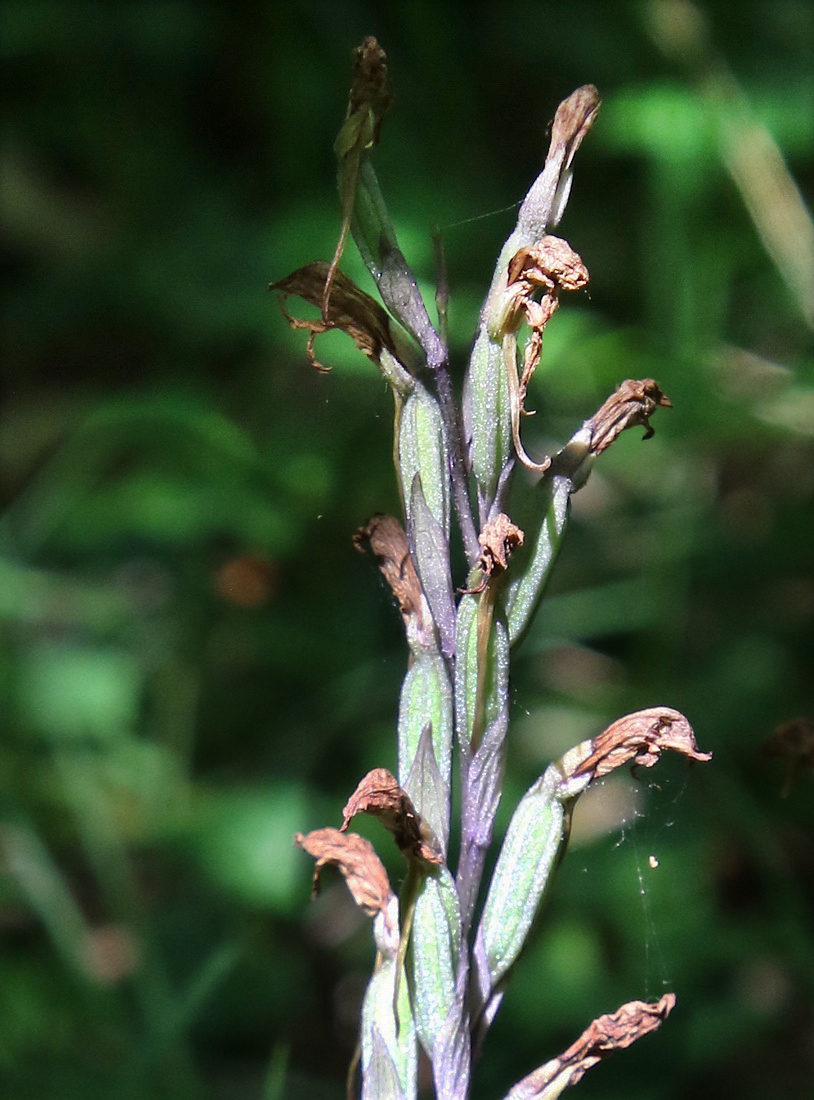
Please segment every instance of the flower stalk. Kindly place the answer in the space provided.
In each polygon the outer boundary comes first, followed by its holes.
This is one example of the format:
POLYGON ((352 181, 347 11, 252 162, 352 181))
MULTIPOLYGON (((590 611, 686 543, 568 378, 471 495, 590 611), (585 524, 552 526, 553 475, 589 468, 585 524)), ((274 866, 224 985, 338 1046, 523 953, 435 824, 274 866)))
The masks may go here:
MULTIPOLYGON (((626 380, 555 455, 531 458, 520 435, 527 389, 542 356, 544 331, 565 292, 585 287, 589 273, 568 242, 551 234, 564 213, 571 187, 574 157, 599 110, 599 96, 591 84, 575 91, 557 109, 546 162, 520 208, 516 227, 502 248, 482 310, 460 400, 453 385, 445 334, 446 285, 439 287, 439 326, 435 326, 400 247, 371 162, 391 93, 385 57, 373 38, 358 49, 346 118, 336 143, 341 215, 339 238, 332 262, 313 262, 272 285, 283 301, 294 294, 319 307, 319 319, 303 321, 285 312, 290 323, 309 332, 307 354, 315 367, 314 339, 329 328, 342 328, 380 369, 395 398, 394 462, 404 518, 376 515, 355 534, 356 546, 374 557, 402 615, 409 657, 400 699, 396 749, 398 776, 377 767, 364 778, 345 807, 342 829, 321 829, 295 841, 317 860, 316 888, 322 866, 337 865, 358 904, 372 918, 377 960, 362 1008, 358 1094, 370 1100, 416 1100, 419 1046, 431 1063, 437 1100, 469 1100, 473 1066, 567 845, 572 807, 592 781, 621 766, 651 767, 666 748, 703 762, 687 719, 667 706, 630 714, 552 763, 517 804, 489 882, 483 880, 502 788, 509 737, 510 662, 540 603, 567 525, 571 495, 585 483, 595 459, 627 428, 639 425, 651 436, 650 416, 669 402, 653 379, 626 380), (407 863, 399 897, 370 845, 346 829, 357 813, 372 814, 391 832, 407 863), (350 235, 376 283, 383 306, 355 286, 338 267, 350 235), (451 821, 452 775, 456 760, 460 778, 460 819, 451 821), (454 578, 452 546, 458 536, 469 574, 454 578), (520 465, 536 473, 531 487, 514 476, 520 465), (458 862, 449 866, 450 836, 457 838, 458 862)), ((505 1100, 553 1099, 608 1053, 660 1025, 674 1003, 669 995, 653 1006, 634 1001, 592 1024, 569 1050, 518 1082, 505 1100)))

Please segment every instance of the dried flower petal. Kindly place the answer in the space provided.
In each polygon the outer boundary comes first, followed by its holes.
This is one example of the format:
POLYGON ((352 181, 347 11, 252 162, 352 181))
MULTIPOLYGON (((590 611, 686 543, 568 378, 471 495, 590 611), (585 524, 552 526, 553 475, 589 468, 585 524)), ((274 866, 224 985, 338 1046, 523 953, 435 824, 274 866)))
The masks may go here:
POLYGON ((589 775, 592 781, 632 761, 634 766, 649 768, 657 763, 662 751, 670 749, 696 761, 709 761, 713 754, 699 752, 691 725, 680 712, 668 707, 654 707, 630 714, 619 719, 593 740, 584 744, 589 753, 580 761, 569 752, 563 759, 565 781, 589 775))
POLYGON ((667 993, 654 1003, 635 1001, 626 1003, 613 1013, 603 1015, 594 1020, 576 1042, 557 1058, 553 1059, 516 1084, 504 1100, 554 1100, 564 1089, 576 1084, 587 1071, 615 1050, 624 1049, 643 1036, 658 1029, 675 1006, 675 994, 667 993))
POLYGON ((599 93, 594 85, 585 85, 578 89, 559 105, 552 126, 552 136, 544 168, 527 195, 518 214, 518 226, 529 240, 536 239, 549 228, 557 225, 561 219, 569 196, 572 177, 571 165, 578 148, 594 121, 600 105, 599 93))
POLYGON ((392 832, 400 849, 407 857, 429 864, 438 865, 442 863, 442 858, 437 840, 416 810, 408 795, 398 784, 395 778, 387 769, 378 768, 371 771, 362 779, 343 810, 344 820, 342 830, 346 829, 351 818, 360 813, 367 813, 378 818, 387 829, 392 832))
POLYGON ((323 307, 323 297, 330 266, 324 261, 315 261, 296 270, 283 279, 271 284, 268 289, 279 292, 283 312, 292 328, 308 330, 311 334, 307 346, 307 354, 312 366, 325 373, 327 369, 314 357, 313 344, 316 336, 337 327, 351 337, 361 351, 378 364, 384 347, 397 359, 403 358, 405 350, 404 341, 398 338, 388 315, 381 305, 363 291, 340 271, 336 271, 331 295, 325 314, 320 319, 301 319, 290 316, 285 310, 285 300, 291 295, 296 295, 316 306, 323 307))
POLYGON ((575 290, 585 286, 589 280, 589 275, 581 258, 564 239, 553 235, 545 235, 534 245, 520 249, 509 263, 508 280, 510 286, 522 279, 526 280, 530 287, 541 287, 550 292, 556 289, 575 290))
POLYGON ((585 427, 591 432, 590 453, 597 456, 611 445, 622 431, 638 425, 645 426, 644 440, 653 436, 654 430, 648 421, 657 407, 672 407, 672 404, 654 380, 649 378, 641 380, 627 380, 621 383, 593 417, 586 421, 585 427))
POLYGON ((569 167, 583 139, 592 125, 601 104, 597 88, 591 83, 580 87, 559 105, 553 121, 548 157, 552 156, 561 147, 565 150, 564 169, 569 167))
POLYGON ((313 896, 319 895, 321 869, 327 865, 336 866, 343 876, 356 903, 369 917, 385 911, 389 900, 393 895, 385 869, 368 840, 356 834, 348 833, 327 826, 306 835, 295 833, 293 842, 316 859, 313 883, 313 896))
POLYGON ((533 245, 520 248, 508 264, 508 283, 498 319, 498 335, 502 336, 511 407, 512 430, 515 449, 520 461, 529 468, 542 473, 550 463, 549 458, 537 464, 527 455, 521 443, 519 429, 520 416, 527 413, 525 402, 528 386, 540 360, 543 330, 558 306, 560 290, 577 290, 589 282, 589 274, 580 257, 564 239, 551 235, 545 235, 533 245), (523 318, 532 330, 526 346, 522 374, 517 378, 517 361, 516 332, 523 318))
POLYGON ((505 513, 501 513, 487 523, 478 538, 481 549, 481 556, 473 571, 473 586, 462 591, 474 595, 484 590, 491 577, 506 570, 511 553, 524 543, 524 532, 512 522, 505 513))
POLYGON ((370 551, 376 559, 377 565, 398 603, 408 634, 412 631, 422 632, 424 628, 424 618, 428 611, 419 580, 409 550, 406 533, 397 519, 391 515, 376 514, 364 526, 359 528, 353 539, 354 544, 360 552, 370 551))

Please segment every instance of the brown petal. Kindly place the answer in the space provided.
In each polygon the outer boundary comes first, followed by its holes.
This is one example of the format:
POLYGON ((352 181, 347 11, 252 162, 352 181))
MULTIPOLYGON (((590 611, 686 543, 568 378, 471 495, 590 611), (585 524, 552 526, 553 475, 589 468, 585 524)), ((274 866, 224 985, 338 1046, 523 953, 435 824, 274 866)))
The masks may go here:
POLYGON ((578 1040, 560 1056, 550 1061, 516 1084, 510 1091, 506 1100, 545 1100, 547 1096, 556 1097, 565 1089, 576 1084, 587 1071, 615 1050, 624 1049, 643 1036, 658 1029, 673 1009, 676 999, 674 993, 667 993, 654 1003, 635 1001, 626 1003, 613 1013, 603 1015, 594 1020, 578 1040))
POLYGON ((591 742, 589 754, 580 762, 571 767, 565 778, 569 779, 590 774, 593 781, 632 761, 634 766, 649 768, 656 764, 663 750, 671 749, 692 760, 707 761, 712 758, 712 753, 702 753, 698 750, 693 731, 688 721, 680 712, 668 707, 655 707, 636 712, 619 719, 591 742))
POLYGON ((346 829, 351 818, 359 813, 367 813, 378 818, 387 829, 392 832, 401 851, 407 856, 429 864, 440 865, 443 861, 438 843, 431 831, 416 810, 408 795, 398 784, 395 778, 387 769, 379 768, 371 771, 362 779, 343 810, 344 820, 342 830, 346 829))
POLYGON ((578 289, 586 285, 589 279, 588 272, 580 257, 564 239, 551 235, 545 235, 533 245, 521 248, 510 260, 507 271, 507 286, 495 333, 502 337, 510 400, 513 441, 518 459, 529 469, 542 473, 551 462, 548 458, 537 464, 525 453, 520 436, 520 416, 526 412, 525 403, 527 388, 540 360, 543 330, 557 308, 561 291, 578 289), (517 364, 516 333, 523 319, 530 328, 531 335, 526 345, 522 373, 518 380, 517 364))
POLYGON ((296 295, 321 308, 330 266, 324 261, 315 261, 296 270, 285 278, 269 285, 269 290, 279 292, 283 311, 292 328, 309 330, 311 334, 307 347, 309 360, 316 369, 324 372, 328 369, 318 363, 313 350, 314 336, 337 327, 352 338, 360 350, 377 363, 384 346, 398 359, 395 340, 389 316, 380 304, 360 289, 341 271, 335 271, 332 291, 325 316, 317 319, 300 319, 291 317, 285 310, 285 301, 291 295, 296 295))
POLYGON ((359 528, 353 539, 354 545, 362 552, 369 550, 375 557, 379 568, 397 601, 408 631, 413 627, 420 632, 423 628, 424 599, 421 585, 410 554, 405 531, 395 517, 384 514, 377 514, 364 526, 359 528))
POLYGON ((592 431, 591 454, 598 455, 611 445, 622 431, 638 425, 645 426, 645 440, 655 433, 648 420, 657 407, 672 407, 672 404, 653 379, 625 380, 585 425, 592 431))
POLYGON ((551 235, 545 235, 533 245, 521 248, 510 260, 507 272, 507 286, 502 314, 502 332, 515 331, 524 317, 534 332, 540 334, 557 307, 560 291, 581 289, 589 280, 588 271, 580 257, 564 239, 551 235))
POLYGON ((374 916, 385 909, 392 892, 386 871, 369 841, 359 835, 346 833, 331 827, 326 827, 304 835, 296 832, 294 842, 317 860, 313 882, 313 896, 319 895, 321 869, 327 865, 336 866, 344 877, 347 885, 357 905, 369 916, 374 916))
POLYGON ((509 263, 508 280, 510 286, 522 278, 534 286, 550 289, 576 290, 585 286, 589 280, 588 271, 580 257, 564 239, 553 235, 545 235, 534 245, 520 249, 509 263))
POLYGON ((565 148, 564 168, 568 168, 583 139, 592 125, 601 104, 597 88, 590 84, 579 88, 560 104, 554 118, 548 157, 552 157, 561 146, 565 148))
POLYGON ((470 594, 482 592, 492 576, 504 571, 508 565, 508 560, 512 552, 524 543, 524 532, 512 522, 506 514, 501 513, 486 524, 478 539, 482 552, 473 574, 473 580, 479 578, 477 584, 462 591, 470 594))

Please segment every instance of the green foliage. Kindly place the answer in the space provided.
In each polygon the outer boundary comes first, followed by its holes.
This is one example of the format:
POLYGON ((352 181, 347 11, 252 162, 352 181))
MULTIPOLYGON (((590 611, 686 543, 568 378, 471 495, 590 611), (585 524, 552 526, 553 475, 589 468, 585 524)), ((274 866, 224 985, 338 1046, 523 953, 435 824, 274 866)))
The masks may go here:
MULTIPOLYGON (((394 766, 395 703, 405 660, 398 620, 348 538, 374 511, 398 511, 389 458, 393 410, 384 386, 357 350, 326 338, 322 353, 334 376, 315 377, 264 288, 310 256, 330 258, 338 216, 330 149, 341 119, 351 47, 371 32, 385 43, 399 93, 376 161, 403 249, 432 297, 431 225, 442 225, 451 276, 450 337, 464 355, 497 248, 515 217, 505 210, 540 168, 546 123, 561 98, 586 79, 598 84, 605 106, 581 159, 564 229, 591 271, 590 289, 552 319, 523 434, 534 455, 561 446, 620 378, 655 376, 674 403, 644 446, 627 432, 580 495, 548 595, 516 661, 505 814, 553 757, 618 714, 657 697, 688 714, 716 766, 688 784, 677 769, 639 787, 649 824, 633 826, 632 787, 615 783, 576 810, 574 840, 549 905, 546 935, 526 958, 495 1025, 478 1095, 495 1098, 611 1003, 671 983, 680 999, 669 1029, 579 1085, 583 1096, 646 1098, 804 1096, 812 1070, 804 1053, 812 994, 811 775, 803 770, 784 800, 782 766, 761 748, 779 722, 814 712, 811 684, 814 355, 797 286, 726 169, 721 134, 725 112, 690 64, 654 41, 650 4, 533 5, 510 18, 499 6, 404 5, 384 20, 374 5, 8 2, 0 15, 5 70, 3 220, 13 278, 6 291, 0 359, 6 393, 0 426, 0 815, 0 1081, 11 1096, 58 1097, 341 1097, 370 959, 368 931, 330 883, 303 927, 309 868, 290 848, 291 831, 326 821, 373 759, 394 766), (555 991, 558 1021, 542 1016, 555 991)), ((806 3, 707 5, 712 47, 729 67, 750 118, 766 125, 801 187, 812 169, 811 12, 806 3)))

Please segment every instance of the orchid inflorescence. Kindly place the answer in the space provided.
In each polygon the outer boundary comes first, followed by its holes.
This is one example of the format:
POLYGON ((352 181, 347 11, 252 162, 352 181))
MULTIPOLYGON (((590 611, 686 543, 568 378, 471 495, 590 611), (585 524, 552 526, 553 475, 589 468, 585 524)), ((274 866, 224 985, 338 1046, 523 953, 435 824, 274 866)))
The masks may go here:
MULTIPOLYGON (((570 496, 585 484, 595 458, 627 428, 639 425, 651 436, 650 416, 669 401, 653 379, 626 380, 556 454, 535 461, 525 452, 520 433, 528 386, 541 358, 544 331, 563 294, 586 286, 588 269, 567 242, 553 234, 569 198, 574 156, 597 115, 600 97, 592 85, 581 87, 561 103, 554 118, 546 163, 520 207, 516 227, 503 247, 484 303, 460 399, 453 385, 442 309, 435 325, 399 245, 370 160, 391 95, 385 55, 370 37, 357 50, 348 111, 336 143, 342 218, 339 241, 332 262, 313 261, 272 285, 282 302, 295 295, 319 308, 316 320, 286 315, 292 326, 307 329, 309 360, 320 370, 313 345, 318 334, 339 327, 376 364, 391 387, 395 405, 394 459, 405 521, 379 514, 359 529, 354 542, 375 559, 400 608, 410 655, 399 706, 397 776, 379 766, 364 777, 346 805, 342 825, 295 836, 295 842, 316 859, 315 891, 324 865, 338 866, 357 904, 372 918, 377 960, 363 1003, 358 1059, 363 1100, 416 1100, 420 1047, 430 1061, 437 1100, 469 1098, 473 1064, 500 1004, 508 974, 521 953, 566 845, 574 803, 593 781, 622 766, 652 767, 666 748, 693 760, 706 761, 683 714, 663 705, 628 715, 550 764, 515 807, 488 883, 483 878, 502 786, 507 745, 510 660, 539 604, 567 524, 570 496), (347 829, 356 814, 373 814, 393 835, 408 868, 397 896, 371 843, 347 829), (384 308, 342 273, 338 264, 350 234, 377 286, 384 308), (452 767, 456 761, 460 776, 460 820, 456 823, 458 859, 449 867, 452 767), (469 575, 455 583, 450 563, 452 534, 460 537, 469 575)), ((674 1006, 673 993, 652 1004, 635 1000, 594 1021, 570 1048, 515 1084, 504 1100, 552 1100, 606 1055, 659 1026, 674 1006)), ((348 1092, 356 1092, 354 1063, 348 1092)))

